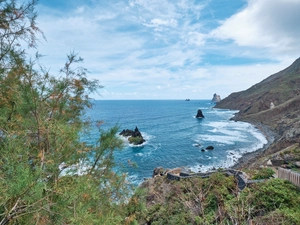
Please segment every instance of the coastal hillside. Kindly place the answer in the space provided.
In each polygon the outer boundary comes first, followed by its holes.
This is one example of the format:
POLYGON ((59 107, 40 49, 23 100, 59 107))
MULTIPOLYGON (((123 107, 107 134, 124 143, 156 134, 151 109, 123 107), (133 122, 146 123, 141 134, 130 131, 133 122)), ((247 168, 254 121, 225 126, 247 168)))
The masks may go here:
POLYGON ((275 136, 275 141, 266 152, 271 153, 296 143, 300 143, 300 63, 300 57, 294 63, 285 69, 277 73, 270 76, 259 83, 254 85, 248 89, 244 91, 233 93, 215 105, 216 108, 222 108, 240 110, 233 119, 249 122, 257 125, 261 125, 266 127, 273 131, 275 136))
POLYGON ((235 167, 245 172, 248 179, 256 179, 265 182, 253 182, 242 191, 238 187, 238 180, 227 174, 221 169, 204 179, 197 177, 187 178, 179 180, 169 180, 165 172, 153 173, 153 178, 145 180, 131 199, 128 205, 128 222, 134 221, 140 224, 270 224, 278 225, 300 224, 299 215, 299 189, 286 180, 273 178, 278 177, 277 167, 283 167, 299 173, 300 163, 300 150, 299 146, 300 140, 300 57, 289 67, 269 77, 245 91, 234 93, 217 103, 215 107, 219 108, 239 110, 233 119, 252 123, 265 133, 270 145, 265 146, 264 150, 260 149, 254 153, 245 154, 235 167))
POLYGON ((300 57, 294 63, 287 68, 277 73, 270 76, 259 83, 254 85, 248 89, 244 91, 232 93, 228 97, 217 103, 216 108, 227 108, 231 109, 240 110, 239 116, 252 114, 261 112, 261 111, 269 109, 272 101, 275 106, 282 104, 295 97, 299 96, 300 92, 300 57))

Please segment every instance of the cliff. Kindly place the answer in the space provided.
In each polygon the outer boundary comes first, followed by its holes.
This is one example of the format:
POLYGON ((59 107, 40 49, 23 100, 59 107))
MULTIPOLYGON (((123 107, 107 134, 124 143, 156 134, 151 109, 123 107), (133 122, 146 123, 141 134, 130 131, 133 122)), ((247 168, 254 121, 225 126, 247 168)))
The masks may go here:
POLYGON ((261 125, 264 125, 275 133, 275 141, 265 153, 272 153, 289 146, 292 144, 300 142, 300 57, 294 63, 285 69, 268 77, 266 79, 244 91, 233 93, 215 105, 216 108, 222 108, 240 110, 233 119, 235 120, 239 120, 261 125))

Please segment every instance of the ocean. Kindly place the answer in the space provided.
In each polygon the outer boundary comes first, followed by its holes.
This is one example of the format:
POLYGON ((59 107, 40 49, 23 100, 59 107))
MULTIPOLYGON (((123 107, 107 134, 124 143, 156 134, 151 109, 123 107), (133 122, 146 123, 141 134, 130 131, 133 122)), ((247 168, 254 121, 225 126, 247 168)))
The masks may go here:
MULTIPOLYGON (((126 172, 130 181, 135 184, 140 184, 144 179, 152 176, 153 169, 157 167, 170 168, 183 167, 195 172, 221 168, 227 168, 235 164, 244 153, 251 152, 263 147, 267 142, 266 138, 261 134, 259 130, 249 123, 241 122, 235 122, 230 120, 237 111, 226 110, 213 108, 214 104, 209 100, 192 100, 188 101, 180 100, 99 100, 93 101, 94 107, 88 110, 86 115, 93 121, 102 120, 104 123, 101 128, 105 130, 117 124, 120 128, 120 132, 124 129, 134 129, 138 127, 146 142, 139 146, 132 146, 125 138, 121 137, 124 141, 125 145, 124 149, 115 152, 116 170, 126 172), (205 118, 201 119, 195 118, 198 109, 201 109, 205 118), (214 150, 208 150, 202 151, 208 146, 213 146, 214 150)), ((98 136, 96 128, 91 137, 96 140, 98 136)))

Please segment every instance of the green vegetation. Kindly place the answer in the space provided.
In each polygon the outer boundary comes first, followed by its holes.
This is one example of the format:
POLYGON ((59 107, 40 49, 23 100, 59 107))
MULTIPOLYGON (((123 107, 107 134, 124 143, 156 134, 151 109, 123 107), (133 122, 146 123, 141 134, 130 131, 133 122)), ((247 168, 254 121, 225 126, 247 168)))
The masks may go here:
MULTIPOLYGON (((39 64, 39 54, 33 59, 27 59, 24 43, 31 47, 36 47, 36 35, 42 31, 36 26, 35 0, 20 5, 13 0, 2 0, 0 4, 0 149, 0 225, 13 224, 170 224, 245 224, 252 218, 255 224, 300 224, 300 203, 299 190, 288 182, 276 179, 254 185, 239 192, 235 178, 216 173, 206 179, 194 178, 171 182, 164 177, 151 178, 129 199, 133 189, 127 182, 124 174, 113 171, 114 163, 113 152, 122 148, 122 141, 116 137, 118 128, 114 127, 106 131, 101 130, 101 121, 94 125, 99 128, 99 138, 93 146, 79 140, 82 133, 87 137, 93 125, 90 121, 84 119, 84 109, 91 106, 89 95, 101 88, 97 80, 88 80, 86 76, 87 70, 80 66, 83 60, 72 52, 58 75, 53 75, 43 66, 39 64)), ((271 176, 271 170, 262 170, 252 175, 258 178, 267 178, 271 176)))
POLYGON ((124 203, 131 188, 126 184, 124 174, 113 173, 113 150, 122 148, 122 141, 116 138, 117 126, 103 132, 99 122, 99 140, 94 146, 79 141, 79 134, 84 132, 87 137, 92 124, 83 119, 84 109, 91 106, 88 95, 101 87, 97 80, 88 80, 86 76, 87 70, 79 66, 83 60, 75 54, 68 55, 66 62, 58 75, 53 75, 43 66, 39 65, 39 55, 29 61, 26 57, 24 42, 30 47, 36 47, 36 35, 41 32, 35 23, 36 15, 34 10, 37 1, 33 0, 27 3, 19 4, 12 0, 0 1, 0 135, 0 149, 1 153, 0 162, 0 224, 121 224, 124 219, 124 203), (63 165, 67 166, 65 175, 59 167, 63 165), (85 169, 84 173, 76 175, 78 169, 85 169))
POLYGON ((270 159, 280 160, 282 163, 282 165, 280 166, 290 169, 299 173, 300 171, 300 150, 299 143, 296 143, 281 151, 279 152, 281 153, 277 153, 271 156, 270 159))
POLYGON ((142 143, 143 143, 143 138, 139 136, 135 136, 137 137, 129 137, 128 139, 129 143, 136 145, 138 145, 142 143))
POLYGON ((241 193, 237 188, 237 183, 233 177, 227 177, 220 173, 215 173, 210 178, 202 179, 196 177, 179 181, 170 181, 163 177, 156 177, 154 183, 149 182, 138 192, 134 196, 130 201, 128 211, 129 217, 135 219, 130 224, 210 224, 243 224, 247 225, 250 219, 256 224, 300 224, 300 194, 298 189, 289 182, 277 179, 272 179, 265 182, 254 184, 250 187, 244 189, 241 193))
POLYGON ((271 168, 260 168, 256 169, 246 169, 245 171, 250 177, 250 179, 254 180, 267 179, 271 178, 275 173, 271 168))

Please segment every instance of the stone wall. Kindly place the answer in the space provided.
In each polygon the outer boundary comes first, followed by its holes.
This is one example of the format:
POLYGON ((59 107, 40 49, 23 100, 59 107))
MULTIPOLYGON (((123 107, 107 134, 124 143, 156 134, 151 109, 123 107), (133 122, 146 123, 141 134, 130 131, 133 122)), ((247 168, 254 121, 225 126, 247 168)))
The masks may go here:
POLYGON ((173 170, 169 171, 167 174, 167 178, 170 180, 174 180, 181 181, 179 180, 195 177, 207 178, 212 174, 218 172, 220 172, 226 175, 227 176, 235 176, 235 177, 237 180, 239 189, 242 190, 247 186, 248 182, 249 182, 249 184, 254 182, 251 182, 250 183, 243 172, 231 169, 227 169, 225 170, 215 171, 203 173, 194 173, 180 172, 180 174, 179 175, 175 174, 172 173, 173 170))

